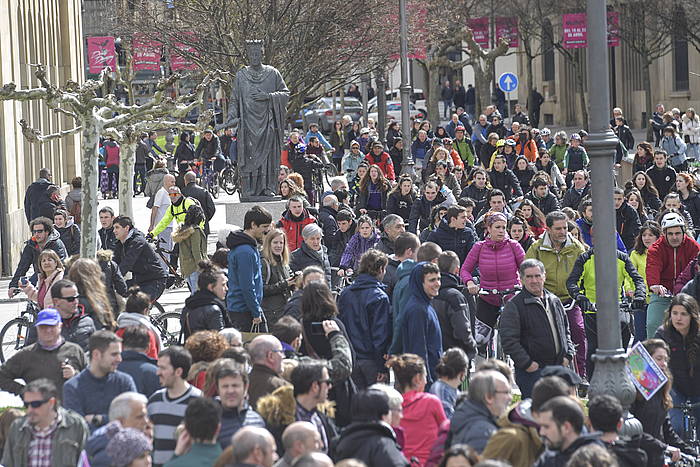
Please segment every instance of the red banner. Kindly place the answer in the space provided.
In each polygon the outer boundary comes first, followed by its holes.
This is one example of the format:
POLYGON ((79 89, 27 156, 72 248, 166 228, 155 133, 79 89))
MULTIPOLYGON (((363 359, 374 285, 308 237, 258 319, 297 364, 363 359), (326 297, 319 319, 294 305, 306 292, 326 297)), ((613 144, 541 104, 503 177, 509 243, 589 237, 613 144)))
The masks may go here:
POLYGON ((146 39, 139 35, 136 35, 133 40, 132 49, 134 70, 148 70, 159 71, 160 69, 161 49, 162 45, 160 42, 146 39))
MULTIPOLYGON (((577 13, 575 14, 565 14, 562 19, 563 29, 563 33, 562 44, 564 48, 587 48, 587 18, 586 13, 577 13)), ((609 11, 607 14, 607 41, 609 47, 616 47, 620 45, 619 28, 619 12, 609 11)))
POLYGON ((104 36, 87 37, 88 62, 89 68, 89 73, 94 74, 100 73, 105 67, 110 67, 114 72, 117 63, 116 58, 115 41, 114 37, 104 36))
POLYGON ((490 48, 489 17, 483 17, 481 18, 474 18, 469 20, 468 25, 471 30, 472 30, 474 39, 482 48, 490 48))
POLYGON ((510 47, 515 48, 519 47, 518 24, 518 17, 497 17, 495 20, 495 33, 497 42, 500 42, 501 37, 507 39, 510 47))
MULTIPOLYGON (((196 55, 196 51, 194 47, 180 42, 175 42, 174 47, 170 52, 170 62, 172 71, 185 70, 192 70, 197 69, 197 65, 188 57, 196 55), (183 51, 186 55, 181 55, 178 51, 183 51)), ((195 37, 194 33, 185 33, 191 39, 189 40, 194 41, 195 37)))

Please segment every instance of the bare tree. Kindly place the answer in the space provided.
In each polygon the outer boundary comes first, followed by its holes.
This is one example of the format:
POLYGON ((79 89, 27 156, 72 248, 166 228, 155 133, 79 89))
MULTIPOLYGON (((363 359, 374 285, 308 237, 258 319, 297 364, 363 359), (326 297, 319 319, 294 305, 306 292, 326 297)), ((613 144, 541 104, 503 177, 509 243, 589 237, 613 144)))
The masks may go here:
POLYGON ((469 64, 473 67, 475 78, 475 89, 476 93, 475 100, 477 112, 481 112, 490 102, 491 91, 495 62, 498 57, 506 55, 509 47, 509 41, 505 38, 501 38, 497 47, 488 51, 484 50, 474 38, 473 33, 471 29, 467 29, 464 37, 470 56, 469 64))
POLYGON ((202 101, 204 90, 215 77, 207 75, 192 94, 174 100, 165 96, 165 90, 181 77, 176 74, 159 82, 153 100, 143 105, 126 105, 118 102, 113 93, 115 84, 110 68, 104 69, 97 80, 89 80, 81 85, 73 81, 67 81, 61 88, 48 82, 45 67, 41 65, 36 65, 35 75, 40 83, 39 87, 18 91, 14 83, 5 84, 0 90, 0 100, 33 101, 42 101, 52 110, 71 118, 75 125, 73 128, 44 136, 40 130, 31 128, 30 124, 24 120, 20 122, 24 136, 29 142, 42 143, 69 135, 80 133, 82 141, 81 174, 83 179, 82 194, 82 216, 81 257, 94 257, 97 249, 97 234, 98 150, 99 140, 102 135, 112 135, 119 139, 123 139, 123 133, 131 128, 138 128, 139 123, 146 121, 161 121, 168 117, 177 118, 183 117, 202 101))

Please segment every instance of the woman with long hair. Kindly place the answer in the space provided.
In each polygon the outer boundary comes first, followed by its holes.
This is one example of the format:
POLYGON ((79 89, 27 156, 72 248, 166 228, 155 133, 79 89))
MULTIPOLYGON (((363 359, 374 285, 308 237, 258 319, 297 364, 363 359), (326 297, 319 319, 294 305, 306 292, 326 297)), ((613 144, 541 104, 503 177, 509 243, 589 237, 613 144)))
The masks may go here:
MULTIPOLYGON (((670 357, 670 369, 673 379, 671 394, 674 406, 669 413, 672 425, 675 431, 682 436, 690 436, 694 434, 684 432, 682 411, 676 408, 682 404, 700 402, 700 307, 694 297, 684 293, 674 295, 662 325, 657 331, 655 337, 661 339, 666 342, 671 350, 670 357)), ((700 419, 700 406, 692 411, 696 419, 700 419)))
POLYGON ((159 353, 163 348, 160 332, 151 322, 149 318, 149 314, 151 307, 151 300, 149 295, 141 291, 139 286, 133 286, 129 288, 124 311, 119 316, 117 320, 117 330, 114 332, 120 337, 124 334, 125 328, 132 326, 142 326, 147 328, 149 336, 149 344, 145 354, 152 359, 157 359, 159 353))
POLYGON ((545 217, 541 210, 535 206, 533 202, 528 199, 524 199, 515 213, 517 216, 518 214, 526 220, 534 237, 538 238, 545 232, 545 217))
POLYGON ((38 281, 36 287, 28 280, 24 286, 21 281, 18 286, 27 296, 27 298, 38 305, 39 309, 49 308, 53 307, 53 299, 51 293, 51 287, 54 282, 63 279, 64 273, 64 267, 59 256, 54 250, 46 249, 39 254, 37 262, 39 264, 38 281))
POLYGON ((653 220, 653 216, 652 216, 647 213, 643 198, 640 192, 636 188, 632 188, 626 192, 625 199, 630 206, 638 213, 640 221, 642 224, 650 220, 653 220))
POLYGON ((386 142, 389 147, 394 146, 396 140, 402 138, 402 133, 400 127, 399 121, 390 121, 387 127, 386 136, 386 142))
POLYGON ((535 168, 538 172, 542 171, 548 174, 552 182, 550 185, 550 189, 555 193, 565 192, 566 188, 565 180, 556 164, 548 150, 544 148, 538 148, 539 156, 535 163, 535 168))
POLYGON ((104 283, 102 270, 99 265, 95 260, 87 258, 79 258, 71 262, 68 274, 68 278, 76 284, 80 296, 79 303, 85 308, 85 314, 91 317, 95 324, 96 329, 99 330, 103 328, 114 329, 116 325, 115 318, 112 313, 111 303, 108 296, 104 283))
POLYGON ((521 155, 516 157, 512 170, 519 182, 524 194, 528 194, 532 190, 531 183, 536 172, 532 164, 530 164, 525 156, 521 155))
POLYGON ((197 291, 198 265, 200 261, 207 259, 207 237, 201 225, 205 219, 205 215, 203 210, 197 203, 188 208, 185 217, 184 222, 178 226, 176 230, 172 235, 173 241, 179 245, 179 257, 181 272, 182 276, 186 278, 192 295, 197 291))
POLYGON ((344 156, 345 140, 345 134, 341 120, 336 120, 333 125, 333 129, 330 136, 330 143, 333 148, 332 158, 335 165, 339 173, 341 171, 341 167, 342 157, 344 156))
POLYGON ((366 215, 362 215, 357 220, 357 224, 356 231, 350 239, 341 258, 340 264, 340 268, 350 275, 357 271, 361 256, 367 251, 375 246, 380 240, 380 235, 370 217, 366 215))
POLYGON ((516 214, 508 221, 508 236, 519 243, 525 252, 527 252, 529 248, 535 241, 531 234, 530 228, 526 220, 520 215, 516 214))
POLYGON ((356 207, 357 212, 361 215, 367 214, 373 219, 382 219, 386 210, 387 198, 390 187, 389 183, 382 172, 378 165, 370 165, 366 176, 361 179, 359 186, 359 192, 356 207))
MULTIPOLYGON (((470 294, 477 295, 481 287, 488 290, 508 290, 520 284, 518 269, 525 256, 525 252, 518 242, 509 238, 507 232, 507 218, 502 212, 489 212, 484 217, 484 223, 486 227, 486 239, 476 243, 467 256, 461 268, 460 275, 470 294), (472 273, 478 265, 480 275, 480 286, 475 283, 472 273)), ((477 296, 476 317, 491 328, 495 326, 502 300, 498 295, 488 295, 486 296, 477 296)))
POLYGON ((320 358, 328 361, 329 376, 332 381, 333 386, 329 392, 329 399, 336 402, 336 422, 343 427, 351 422, 350 404, 352 396, 356 390, 350 377, 352 372, 355 356, 344 325, 337 316, 338 312, 335 300, 328 286, 321 282, 311 282, 304 287, 301 302, 302 345, 299 350, 300 354, 313 358, 320 358))
POLYGON ((646 172, 653 164, 653 148, 651 144, 645 141, 637 144, 635 155, 633 161, 632 170, 635 174, 639 172, 646 172))
POLYGON ((398 178, 397 183, 388 195, 386 209, 387 214, 396 214, 402 217, 405 221, 409 219, 412 206, 416 199, 417 195, 410 175, 402 175, 398 178))
MULTIPOLYGON (((669 412, 674 406, 672 395, 673 377, 668 367, 671 351, 667 343, 661 339, 656 338, 643 341, 644 348, 668 378, 668 380, 661 389, 656 392, 649 400, 645 399, 639 391, 636 392, 636 398, 630 409, 630 413, 641 422, 644 433, 650 435, 666 445, 673 450, 680 450, 684 452, 692 453, 692 449, 676 434, 669 417, 669 412)), ((660 459, 648 459, 648 465, 663 465, 663 452, 660 452, 660 459)), ((679 458, 678 453, 674 452, 672 457, 679 458)))
POLYGON ((661 201, 659 197, 659 193, 653 182, 646 172, 640 171, 634 174, 632 178, 633 186, 639 190, 643 198, 646 207, 654 212, 658 212, 661 208, 661 201))
POLYGON ((292 178, 286 178, 279 183, 279 188, 278 192, 282 199, 286 200, 294 196, 300 196, 306 199, 306 194, 292 178))
POLYGON ((425 364, 422 358, 414 354, 404 354, 390 357, 386 365, 393 371, 397 387, 403 396, 403 418, 400 423, 405 432, 404 454, 408 460, 415 456, 418 460, 420 465, 424 465, 429 457, 431 449, 437 438, 440 425, 447 419, 442 403, 438 397, 428 392, 424 392, 427 381, 427 373, 425 364))
POLYGON ((696 160, 699 155, 700 157, 700 118, 692 107, 689 107, 682 117, 682 133, 685 139, 687 146, 686 154, 690 160, 696 160))
POLYGON ((187 298, 180 318, 182 332, 186 340, 193 333, 205 330, 219 331, 231 325, 225 302, 228 285, 227 274, 208 260, 203 260, 198 263, 198 286, 197 291, 187 298))
MULTIPOLYGON (((643 278, 647 287, 647 305, 651 296, 649 285, 646 280, 646 269, 647 255, 649 247, 661 237, 661 230, 659 226, 656 222, 651 221, 643 224, 635 241, 634 247, 630 254, 630 260, 643 278)), ((647 338, 646 321, 646 307, 641 310, 635 310, 634 315, 634 342, 642 341, 647 338)))
POLYGON ((292 272, 289 266, 290 256, 287 243, 287 237, 281 229, 272 229, 264 238, 261 256, 262 263, 263 297, 261 305, 269 327, 273 325, 282 315, 286 304, 291 295, 296 277, 292 272))
POLYGON ((435 136, 433 131, 432 130, 432 125, 430 121, 428 120, 423 120, 420 124, 420 130, 426 131, 428 138, 432 139, 435 136))
POLYGON ((434 177, 439 178, 444 186, 446 186, 453 194, 455 198, 459 198, 462 190, 460 185, 455 177, 451 172, 449 164, 445 161, 438 161, 435 166, 434 177))
POLYGON ((676 191, 680 196, 681 201, 685 209, 690 215, 696 230, 700 229, 700 195, 696 189, 694 177, 686 172, 679 172, 677 176, 675 184, 676 191))

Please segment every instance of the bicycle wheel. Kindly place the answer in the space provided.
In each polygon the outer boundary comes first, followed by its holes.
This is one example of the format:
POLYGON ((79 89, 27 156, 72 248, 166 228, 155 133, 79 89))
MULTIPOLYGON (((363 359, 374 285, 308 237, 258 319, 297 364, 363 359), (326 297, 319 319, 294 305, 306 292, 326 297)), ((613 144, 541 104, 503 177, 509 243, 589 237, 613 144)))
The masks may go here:
POLYGON ((231 167, 227 167, 222 173, 220 179, 220 184, 224 190, 228 195, 233 195, 239 188, 239 184, 237 178, 236 170, 231 167))
POLYGON ((156 317, 160 316, 166 313, 164 308, 158 301, 154 301, 152 304, 150 315, 152 319, 156 317))
POLYGON ((4 326, 0 332, 0 362, 4 363, 12 356, 25 346, 25 342, 29 328, 31 325, 27 319, 23 318, 16 318, 11 320, 4 326))
POLYGON ((181 332, 180 313, 176 312, 166 312, 152 319, 153 324, 158 328, 163 345, 165 347, 178 344, 181 332))
POLYGON ((332 163, 326 165, 324 171, 324 175, 326 183, 330 186, 331 184, 331 179, 338 176, 338 171, 336 165, 332 163))

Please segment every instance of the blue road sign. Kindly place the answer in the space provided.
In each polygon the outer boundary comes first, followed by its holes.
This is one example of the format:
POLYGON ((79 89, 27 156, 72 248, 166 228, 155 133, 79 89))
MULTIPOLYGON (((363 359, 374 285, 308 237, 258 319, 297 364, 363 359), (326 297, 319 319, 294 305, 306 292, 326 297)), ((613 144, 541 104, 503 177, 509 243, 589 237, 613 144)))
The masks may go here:
POLYGON ((499 88, 504 92, 512 92, 516 90, 518 86, 518 78, 516 74, 507 72, 500 75, 498 82, 499 88))

